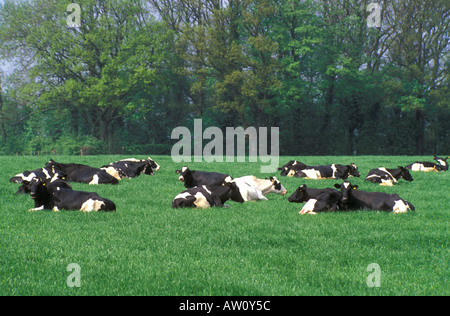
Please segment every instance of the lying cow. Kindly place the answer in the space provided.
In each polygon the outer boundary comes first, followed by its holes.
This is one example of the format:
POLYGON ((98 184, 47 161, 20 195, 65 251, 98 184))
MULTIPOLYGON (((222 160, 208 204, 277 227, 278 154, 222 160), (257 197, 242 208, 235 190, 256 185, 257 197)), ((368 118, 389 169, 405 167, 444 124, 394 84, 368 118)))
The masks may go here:
POLYGON ((39 179, 42 181, 50 180, 50 183, 59 179, 65 179, 66 175, 65 173, 58 169, 45 167, 45 168, 38 169, 33 171, 26 171, 11 178, 10 181, 12 183, 17 183, 21 184, 16 194, 29 194, 30 192, 29 186, 24 184, 24 182, 31 182, 35 178, 39 179))
POLYGON ((180 174, 179 180, 184 183, 185 188, 189 189, 190 188, 199 187, 203 185, 210 186, 221 186, 224 182, 227 177, 231 177, 228 175, 214 172, 192 171, 187 167, 184 167, 180 170, 176 170, 176 174, 180 174))
POLYGON ((346 181, 341 184, 336 184, 335 187, 341 190, 342 196, 340 202, 340 207, 344 210, 366 210, 387 211, 395 213, 405 213, 409 211, 413 211, 416 209, 413 205, 396 194, 389 194, 378 192, 368 192, 357 190, 358 186, 346 181))
POLYGON ((230 200, 240 203, 244 203, 244 200, 240 193, 239 189, 235 183, 224 183, 223 185, 211 187, 204 185, 199 187, 191 188, 181 193, 175 197, 172 203, 172 208, 200 208, 204 209, 212 207, 223 207, 226 201, 230 200))
POLYGON ((52 158, 46 165, 47 168, 56 168, 63 171, 67 175, 65 179, 69 182, 73 182, 86 183, 91 185, 104 184, 118 184, 119 182, 116 178, 109 174, 104 170, 84 165, 78 164, 69 164, 57 163, 52 158))
POLYGON ((412 164, 407 165, 406 168, 412 171, 417 172, 419 171, 424 172, 432 172, 447 171, 449 166, 448 165, 447 161, 449 157, 445 158, 440 158, 436 156, 432 158, 438 162, 439 163, 427 162, 416 162, 412 164))
POLYGON ((354 164, 349 165, 345 165, 333 164, 334 165, 312 166, 308 166, 307 168, 294 172, 292 169, 288 174, 288 176, 293 177, 305 178, 310 179, 341 179, 346 180, 351 176, 356 177, 360 177, 360 174, 356 165, 354 164))
POLYGON ((302 203, 307 202, 311 199, 315 199, 316 198, 323 193, 329 191, 334 191, 338 192, 337 190, 329 188, 325 189, 317 189, 309 188, 304 184, 298 188, 288 199, 289 202, 294 203, 302 203))
POLYGON ((291 160, 293 161, 290 161, 286 164, 277 170, 281 171, 281 176, 288 176, 289 173, 300 171, 308 167, 305 164, 295 160, 291 160))
POLYGON ((134 178, 139 176, 143 174, 150 175, 154 175, 154 171, 159 171, 160 167, 155 161, 150 158, 146 160, 139 160, 132 158, 126 159, 106 165, 100 168, 105 171, 114 177, 119 180, 126 178, 134 178))
POLYGON ((35 202, 35 208, 29 210, 31 211, 50 210, 57 212, 61 210, 76 210, 86 212, 100 211, 111 212, 116 211, 116 206, 112 201, 102 198, 96 193, 76 191, 72 190, 68 184, 61 180, 52 182, 48 181, 42 181, 36 178, 29 182, 27 180, 25 184, 30 186, 31 192, 31 197, 35 202))
POLYGON ((374 183, 378 183, 383 186, 392 186, 397 183, 401 179, 412 182, 414 180, 409 171, 409 170, 401 166, 396 169, 379 168, 377 169, 371 170, 365 180, 374 183))
POLYGON ((225 180, 226 183, 233 182, 231 183, 236 183, 244 200, 247 201, 263 200, 267 200, 266 195, 272 193, 279 194, 283 196, 287 194, 287 191, 281 183, 276 177, 272 177, 269 179, 260 179, 254 176, 246 176, 240 178, 232 179, 231 177, 227 177, 225 180))
POLYGON ((326 190, 320 194, 316 197, 308 200, 308 201, 304 206, 300 212, 301 215, 309 214, 311 215, 315 215, 321 212, 334 212, 339 210, 339 205, 342 195, 340 191, 334 190, 326 190))

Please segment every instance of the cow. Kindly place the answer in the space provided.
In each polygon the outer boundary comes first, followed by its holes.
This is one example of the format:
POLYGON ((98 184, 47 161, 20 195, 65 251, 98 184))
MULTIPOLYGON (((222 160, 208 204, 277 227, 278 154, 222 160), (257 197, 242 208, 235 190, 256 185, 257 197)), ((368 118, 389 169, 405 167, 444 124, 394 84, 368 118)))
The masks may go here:
POLYGON ((322 189, 318 189, 308 188, 306 184, 304 184, 298 188, 288 199, 289 202, 294 203, 302 203, 307 202, 311 199, 315 199, 316 198, 323 193, 329 191, 337 191, 337 190, 330 188, 322 189))
POLYGON ((61 170, 66 173, 66 181, 71 182, 86 183, 91 185, 106 184, 111 184, 116 185, 120 182, 116 178, 109 174, 104 170, 80 164, 68 164, 58 163, 51 159, 46 165, 47 168, 56 168, 61 170))
POLYGON ((383 186, 392 186, 397 183, 399 179, 403 179, 410 182, 414 180, 409 171, 409 170, 401 166, 400 165, 397 169, 393 169, 381 168, 371 170, 365 180, 374 183, 378 183, 383 186))
POLYGON ((394 214, 403 213, 410 211, 414 211, 415 207, 409 202, 403 199, 397 194, 389 194, 378 192, 367 192, 358 190, 358 185, 352 185, 350 182, 346 181, 341 184, 335 184, 336 188, 341 190, 342 197, 341 197, 339 205, 344 210, 369 210, 394 212, 394 214))
POLYGON ((278 168, 278 171, 281 171, 281 176, 288 176, 288 174, 294 172, 302 170, 308 167, 305 164, 295 160, 292 160, 280 168, 278 168))
POLYGON ((30 194, 29 186, 25 185, 23 181, 29 182, 35 178, 42 180, 42 181, 49 180, 52 182, 59 179, 65 179, 66 175, 64 172, 56 168, 48 168, 43 168, 31 171, 25 171, 22 173, 16 175, 10 179, 10 183, 17 183, 21 184, 16 194, 30 194))
POLYGON ((441 158, 434 155, 433 159, 438 162, 437 164, 432 162, 417 162, 407 165, 406 168, 412 171, 419 172, 417 171, 426 172, 432 172, 447 171, 449 166, 448 165, 447 160, 449 157, 445 158, 441 158))
POLYGON ((230 175, 213 172, 193 171, 186 167, 184 167, 180 170, 176 170, 176 174, 180 174, 179 181, 184 183, 185 188, 190 189, 190 188, 199 187, 203 185, 211 186, 221 186, 224 182, 227 177, 230 177, 230 175))
POLYGON ((239 189, 235 183, 224 183, 220 186, 208 186, 204 185, 197 187, 191 188, 177 195, 172 202, 172 208, 199 208, 204 209, 212 207, 223 207, 226 201, 231 200, 239 203, 243 203, 245 202, 241 194, 239 189))
POLYGON ((289 177, 295 177, 311 179, 341 179, 346 180, 351 176, 355 177, 359 177, 361 176, 356 165, 354 164, 347 165, 331 164, 333 165, 313 166, 308 166, 307 168, 294 172, 292 169, 288 174, 289 177))
POLYGON ((301 215, 309 214, 311 215, 315 215, 321 212, 334 212, 339 210, 339 205, 342 195, 340 191, 334 190, 326 190, 320 194, 316 197, 308 200, 308 201, 304 206, 300 212, 301 215))
POLYGON ((434 156, 433 159, 438 162, 441 167, 440 170, 443 171, 448 171, 449 169, 449 165, 447 161, 449 158, 450 157, 443 158, 439 158, 441 157, 434 156))
POLYGON ((126 178, 134 178, 139 176, 143 174, 150 175, 154 175, 154 171, 160 171, 160 166, 156 162, 149 157, 147 160, 139 160, 132 158, 121 160, 101 167, 101 169, 106 171, 106 172, 114 177, 119 180, 126 178))
POLYGON ((267 200, 266 195, 270 193, 274 193, 279 194, 283 196, 287 194, 287 191, 281 183, 276 177, 272 177, 268 179, 260 179, 254 176, 247 176, 239 178, 233 179, 231 177, 227 177, 225 180, 226 183, 232 182, 236 184, 240 190, 241 194, 245 201, 263 200, 267 200))
POLYGON ((30 182, 26 181, 26 184, 30 186, 31 190, 30 194, 35 203, 35 208, 29 210, 30 212, 44 210, 52 210, 55 212, 62 210, 74 210, 86 212, 100 211, 111 212, 116 212, 116 206, 112 201, 100 197, 97 193, 89 192, 75 191, 67 187, 62 180, 51 182, 49 180, 43 181, 35 178, 30 182))

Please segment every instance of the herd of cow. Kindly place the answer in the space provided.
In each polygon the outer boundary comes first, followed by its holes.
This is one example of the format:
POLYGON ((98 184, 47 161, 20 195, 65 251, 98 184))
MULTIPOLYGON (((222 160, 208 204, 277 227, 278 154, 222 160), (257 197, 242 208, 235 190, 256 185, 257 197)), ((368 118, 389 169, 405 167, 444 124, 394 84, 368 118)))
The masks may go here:
MULTIPOLYGON (((161 168, 155 161, 150 158, 146 160, 126 159, 97 168, 79 164, 64 164, 50 160, 43 168, 32 171, 26 171, 11 178, 9 182, 21 184, 17 193, 29 194, 35 203, 35 207, 29 211, 50 210, 78 210, 86 212, 99 211, 116 211, 116 203, 101 197, 97 193, 77 191, 73 190, 69 182, 87 183, 91 185, 104 184, 118 184, 120 179, 137 177, 143 174, 152 175, 161 168)), ((335 188, 315 189, 302 185, 288 198, 289 202, 306 203, 299 214, 315 214, 323 212, 362 210, 389 211, 395 213, 403 213, 416 210, 413 205, 396 194, 389 194, 378 192, 369 192, 358 190, 358 186, 350 184, 348 177, 361 177, 356 164, 344 165, 308 166, 298 161, 290 161, 279 169, 281 176, 315 179, 329 179, 344 180, 343 184, 336 184, 335 188)), ((276 177, 261 179, 254 176, 235 178, 227 174, 190 170, 187 166, 175 171, 179 176, 179 181, 183 182, 186 189, 172 200, 172 208, 191 207, 204 208, 225 206, 228 199, 242 204, 248 201, 267 200, 266 195, 273 192, 285 196, 288 192, 276 177)), ((371 170, 365 180, 385 186, 392 186, 400 180, 414 181, 409 171, 448 171, 448 158, 440 158, 436 156, 432 158, 438 163, 418 162, 396 169, 380 168, 371 170)))

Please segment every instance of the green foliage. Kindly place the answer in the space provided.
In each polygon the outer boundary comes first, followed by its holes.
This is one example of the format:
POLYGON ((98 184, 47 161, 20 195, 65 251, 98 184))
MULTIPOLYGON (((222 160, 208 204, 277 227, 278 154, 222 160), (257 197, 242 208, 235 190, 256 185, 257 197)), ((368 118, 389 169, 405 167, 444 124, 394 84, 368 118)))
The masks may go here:
POLYGON ((295 1, 240 0, 227 2, 212 0, 199 1, 143 0, 81 0, 81 28, 71 28, 66 25, 66 0, 38 0, 18 2, 8 0, 0 9, 0 58, 16 61, 17 71, 7 78, 4 91, 9 103, 1 109, 2 140, 0 150, 6 154, 25 153, 47 149, 55 142, 66 143, 73 154, 86 136, 103 143, 95 146, 101 153, 121 153, 130 149, 146 148, 147 144, 171 146, 170 133, 177 126, 189 126, 195 117, 221 128, 232 126, 279 126, 281 130, 281 152, 286 153, 317 154, 387 154, 434 153, 450 151, 450 137, 445 128, 449 112, 449 84, 448 23, 449 11, 445 1, 434 1, 427 8, 420 0, 381 1, 383 25, 379 28, 367 28, 367 10, 358 0, 338 1, 315 0, 295 1))

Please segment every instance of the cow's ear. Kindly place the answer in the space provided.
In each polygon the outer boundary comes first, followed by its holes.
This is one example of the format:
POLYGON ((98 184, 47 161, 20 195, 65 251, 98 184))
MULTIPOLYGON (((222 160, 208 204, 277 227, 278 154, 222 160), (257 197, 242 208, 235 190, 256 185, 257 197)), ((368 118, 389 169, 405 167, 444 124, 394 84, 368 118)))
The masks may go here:
POLYGON ((340 189, 341 187, 341 185, 339 184, 335 184, 334 186, 335 188, 340 189))
POLYGON ((353 190, 357 190, 359 188, 358 185, 354 185, 352 188, 353 190))
POLYGON ((300 191, 304 191, 307 187, 306 184, 304 184, 299 187, 300 191))
POLYGON ((179 174, 180 172, 180 170, 176 170, 176 173, 179 174))
POLYGON ((272 177, 270 177, 270 181, 275 182, 275 179, 272 177))

